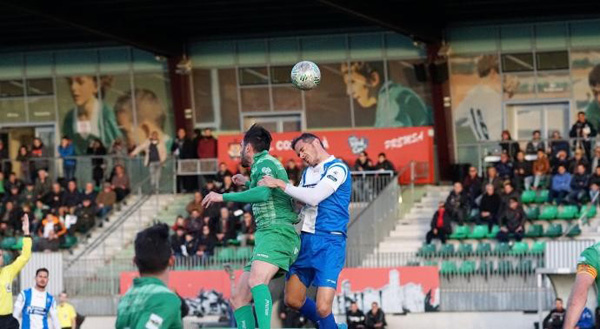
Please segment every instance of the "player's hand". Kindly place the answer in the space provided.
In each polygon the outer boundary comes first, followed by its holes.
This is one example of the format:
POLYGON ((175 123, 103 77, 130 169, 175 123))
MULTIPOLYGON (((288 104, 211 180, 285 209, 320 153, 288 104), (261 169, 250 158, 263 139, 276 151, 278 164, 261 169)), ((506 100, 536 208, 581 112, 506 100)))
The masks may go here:
POLYGON ((30 233, 29 229, 30 227, 29 219, 28 214, 24 214, 24 215, 22 218, 22 230, 24 234, 25 235, 29 235, 30 233))
POLYGON ((279 187, 280 188, 285 189, 286 183, 281 180, 274 178, 270 176, 263 176, 263 178, 258 182, 258 186, 265 186, 271 188, 275 188, 279 187))
POLYGON ((237 174, 232 177, 232 179, 233 183, 239 186, 241 186, 245 185, 248 180, 249 179, 245 176, 241 174, 237 174))
POLYGON ((215 192, 210 192, 208 195, 203 198, 202 202, 202 206, 206 208, 207 208, 214 203, 224 202, 223 201, 223 195, 215 192))

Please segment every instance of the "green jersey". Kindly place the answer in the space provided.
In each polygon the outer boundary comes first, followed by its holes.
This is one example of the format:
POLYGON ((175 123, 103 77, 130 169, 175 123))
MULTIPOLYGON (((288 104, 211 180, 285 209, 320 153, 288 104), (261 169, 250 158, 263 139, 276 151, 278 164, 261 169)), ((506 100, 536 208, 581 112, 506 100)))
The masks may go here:
POLYGON ((432 115, 430 110, 425 104, 419 95, 409 88, 403 86, 388 80, 382 87, 379 92, 376 112, 375 127, 403 127, 424 126, 432 124, 432 115))
POLYGON ((251 170, 251 175, 250 180, 247 184, 248 190, 243 192, 235 193, 227 193, 223 194, 224 201, 243 202, 252 203, 252 209, 258 230, 281 224, 286 225, 296 224, 299 218, 294 209, 291 197, 279 189, 273 189, 263 186, 257 186, 258 182, 265 176, 270 176, 288 182, 287 172, 280 162, 265 151, 254 154, 254 161, 251 170))
POLYGON ((118 305, 116 325, 116 329, 183 329, 181 314, 181 299, 173 292, 159 279, 151 277, 134 278, 133 285, 122 298, 118 305))
POLYGON ((596 128, 600 127, 600 107, 597 101, 594 98, 588 105, 585 112, 586 112, 586 117, 589 122, 596 128))
MULTIPOLYGON (((600 242, 589 247, 583 251, 578 260, 577 269, 577 273, 585 273, 591 275, 595 280, 596 287, 600 290, 600 277, 598 277, 598 273, 600 270, 600 242)), ((599 304, 600 302, 600 293, 599 295, 599 304)))

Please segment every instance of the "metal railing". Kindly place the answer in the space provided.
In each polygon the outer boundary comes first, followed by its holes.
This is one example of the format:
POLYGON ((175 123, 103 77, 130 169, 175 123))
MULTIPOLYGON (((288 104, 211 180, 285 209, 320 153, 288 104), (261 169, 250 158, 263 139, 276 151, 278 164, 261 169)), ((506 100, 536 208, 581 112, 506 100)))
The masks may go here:
POLYGON ((349 208, 351 221, 359 214, 382 193, 388 184, 393 181, 396 181, 393 171, 351 171, 352 181, 352 189, 350 209, 349 208))

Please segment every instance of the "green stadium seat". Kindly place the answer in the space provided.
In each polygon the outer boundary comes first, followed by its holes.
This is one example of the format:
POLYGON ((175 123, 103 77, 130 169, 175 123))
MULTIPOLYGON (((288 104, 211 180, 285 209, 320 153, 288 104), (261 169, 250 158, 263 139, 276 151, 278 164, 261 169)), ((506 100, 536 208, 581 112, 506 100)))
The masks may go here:
POLYGON ((23 238, 21 237, 16 239, 16 243, 12 245, 10 249, 15 250, 21 250, 23 246, 23 238))
POLYGON ((470 230, 468 226, 464 225, 460 226, 456 226, 453 233, 448 237, 451 239, 463 239, 467 238, 470 232, 470 230))
POLYGON ((252 256, 252 249, 249 247, 238 247, 235 254, 235 260, 240 260, 238 261, 246 260, 250 260, 250 259, 252 256))
POLYGON ((513 265, 511 261, 509 260, 499 260, 498 263, 496 270, 497 275, 498 274, 503 275, 511 274, 512 271, 513 273, 513 265))
POLYGON ((498 225, 494 225, 492 228, 492 230, 487 236, 488 239, 495 239, 497 235, 500 231, 500 227, 498 225))
POLYGON ((531 238, 542 237, 543 235, 543 226, 538 224, 533 224, 535 225, 530 225, 526 233, 525 234, 526 237, 531 238))
POLYGON ((477 272, 480 274, 491 274, 493 271, 493 261, 489 261, 483 260, 480 263, 480 264, 477 272))
POLYGON ((558 213, 557 218, 560 219, 564 219, 568 220, 576 218, 578 215, 578 210, 577 206, 573 205, 566 205, 561 208, 558 213))
POLYGON ((438 253, 439 256, 444 257, 450 257, 454 256, 455 250, 455 248, 453 244, 443 244, 438 253))
POLYGON ((531 205, 530 204, 525 210, 527 218, 533 220, 538 219, 539 215, 539 207, 531 205))
POLYGON ((66 235, 64 241, 61 243, 60 248, 63 249, 69 249, 77 244, 78 240, 75 236, 70 235, 66 235))
POLYGON ((518 263, 515 269, 516 272, 523 275, 525 274, 529 274, 533 273, 533 264, 531 259, 521 259, 518 263))
POLYGON ((597 208, 596 206, 592 204, 589 204, 587 205, 582 206, 579 212, 578 217, 582 217, 585 216, 589 218, 594 218, 597 212, 597 208))
POLYGON ((459 256, 468 256, 473 254, 473 248, 472 244, 468 243, 461 243, 459 246, 459 247, 456 254, 459 256))
POLYGON ((488 231, 488 226, 486 225, 476 225, 473 229, 473 230, 468 236, 469 239, 483 239, 487 237, 488 231))
POLYGON ((234 249, 230 248, 219 248, 219 249, 216 254, 216 258, 218 262, 227 262, 233 260, 235 256, 235 253, 234 249))
POLYGON ((563 232, 562 225, 558 224, 551 224, 546 231, 545 236, 548 237, 557 237, 561 236, 563 232))
POLYGON ((423 257, 427 257, 434 256, 436 253, 436 245, 434 244, 423 244, 423 245, 417 253, 417 256, 423 257))
POLYGON ((524 204, 526 204, 534 202, 536 198, 536 192, 532 190, 526 190, 528 191, 524 191, 521 197, 521 202, 524 204))
POLYGON ((535 199, 535 203, 543 203, 548 202, 549 198, 549 190, 539 190, 537 194, 535 199))
POLYGON ((545 205, 547 206, 543 206, 540 214, 537 219, 546 220, 552 220, 557 218, 558 212, 558 208, 554 205, 545 205))
POLYGON ((464 261, 459 268, 458 271, 459 274, 467 275, 471 275, 475 273, 476 269, 476 262, 474 261, 464 261))
POLYGON ((0 244, 0 247, 5 250, 9 250, 12 249, 13 246, 16 245, 17 241, 14 237, 5 237, 0 244))
POLYGON ((490 255, 492 252, 491 244, 489 243, 484 242, 480 242, 477 247, 475 253, 479 256, 486 255, 490 255))
POLYGON ((541 255, 543 254, 545 250, 546 242, 544 241, 536 241, 532 246, 530 253, 534 255, 541 255))
POLYGON ((241 244, 241 242, 239 240, 235 239, 228 239, 226 242, 227 245, 230 246, 240 246, 241 244))
POLYGON ((496 246, 494 252, 497 255, 503 255, 508 254, 510 250, 510 246, 508 243, 504 242, 500 242, 496 244, 496 246))
POLYGON ((510 254, 515 255, 524 255, 528 253, 529 249, 529 245, 525 242, 515 242, 511 250, 510 249, 510 254))
POLYGON ((441 266, 440 273, 444 275, 456 274, 458 271, 457 265, 456 262, 452 261, 443 261, 441 266))
POLYGON ((579 225, 574 225, 576 226, 571 227, 567 233, 567 236, 572 237, 580 235, 582 233, 581 229, 579 225))

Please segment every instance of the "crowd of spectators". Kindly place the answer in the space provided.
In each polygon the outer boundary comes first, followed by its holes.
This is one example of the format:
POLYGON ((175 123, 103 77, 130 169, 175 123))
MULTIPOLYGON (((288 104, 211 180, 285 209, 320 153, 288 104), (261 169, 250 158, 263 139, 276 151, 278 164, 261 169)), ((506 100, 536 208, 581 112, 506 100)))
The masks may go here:
POLYGON ((524 227, 527 217, 520 201, 522 192, 528 190, 549 190, 549 204, 581 206, 590 202, 597 206, 600 189, 600 145, 591 152, 591 139, 596 136, 596 130, 586 118, 585 113, 579 112, 577 121, 570 130, 569 136, 573 141, 564 140, 558 131, 553 132, 552 137, 547 144, 542 140, 540 131, 534 131, 531 139, 523 150, 518 142, 511 139, 510 131, 503 131, 500 145, 502 152, 497 163, 488 163, 485 175, 481 176, 476 167, 470 167, 467 176, 461 181, 455 182, 452 191, 444 203, 440 204, 431 221, 431 229, 425 238, 429 244, 435 237, 444 243, 452 231, 451 222, 462 226, 467 219, 474 216, 477 225, 487 224, 490 230, 495 225, 499 225, 501 229, 497 236, 498 241, 506 242, 510 239, 521 240, 524 234, 524 227))

